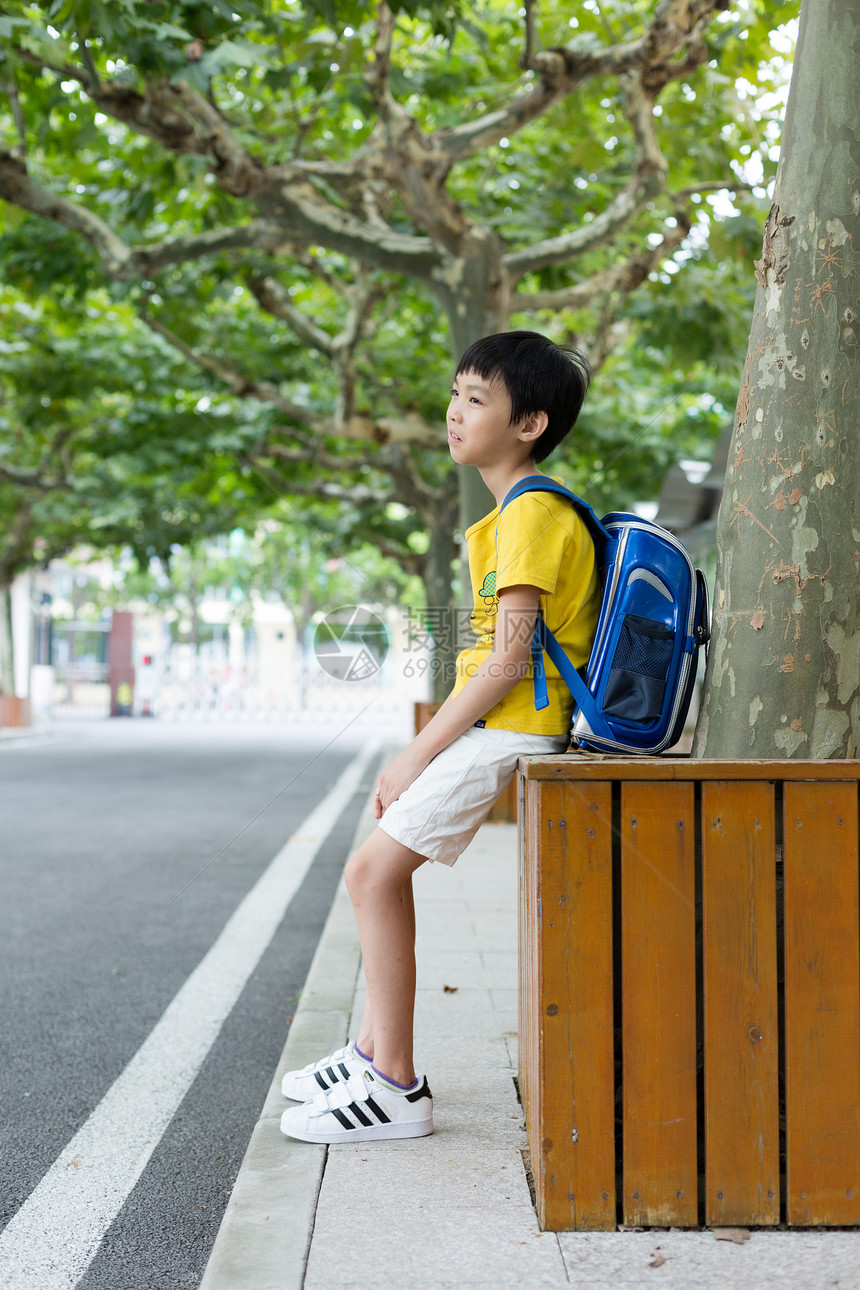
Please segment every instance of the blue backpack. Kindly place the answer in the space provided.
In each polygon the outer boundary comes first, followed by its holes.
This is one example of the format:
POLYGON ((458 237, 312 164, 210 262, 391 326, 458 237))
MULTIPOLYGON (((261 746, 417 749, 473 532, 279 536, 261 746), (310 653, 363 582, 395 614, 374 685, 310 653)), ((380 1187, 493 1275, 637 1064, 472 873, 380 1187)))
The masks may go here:
POLYGON ((709 641, 708 595, 703 573, 695 569, 683 545, 663 527, 632 514, 610 513, 600 521, 587 503, 547 476, 535 475, 519 480, 504 498, 500 511, 525 492, 544 491, 563 496, 573 504, 594 541, 602 598, 596 633, 583 680, 539 615, 531 647, 536 710, 549 706, 543 655, 548 655, 576 700, 571 729, 571 743, 585 750, 623 754, 657 754, 676 743, 682 734, 696 677, 699 650, 709 641))

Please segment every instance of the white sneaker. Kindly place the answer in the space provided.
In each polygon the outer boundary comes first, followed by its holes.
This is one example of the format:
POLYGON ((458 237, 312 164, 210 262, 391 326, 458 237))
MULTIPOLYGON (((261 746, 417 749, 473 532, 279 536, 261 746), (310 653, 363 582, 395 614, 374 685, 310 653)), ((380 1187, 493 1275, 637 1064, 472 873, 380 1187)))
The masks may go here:
POLYGON ((362 1072, 371 1067, 371 1062, 358 1054, 353 1044, 349 1044, 336 1052, 301 1069, 287 1072, 282 1079, 281 1089, 283 1096, 298 1101, 306 1101, 348 1080, 352 1074, 362 1072))
POLYGON ((281 1131, 288 1136, 302 1141, 327 1144, 425 1136, 433 1132, 432 1096, 425 1077, 418 1075, 415 1089, 402 1092, 381 1081, 374 1071, 368 1068, 300 1106, 290 1108, 283 1113, 280 1124, 281 1131))

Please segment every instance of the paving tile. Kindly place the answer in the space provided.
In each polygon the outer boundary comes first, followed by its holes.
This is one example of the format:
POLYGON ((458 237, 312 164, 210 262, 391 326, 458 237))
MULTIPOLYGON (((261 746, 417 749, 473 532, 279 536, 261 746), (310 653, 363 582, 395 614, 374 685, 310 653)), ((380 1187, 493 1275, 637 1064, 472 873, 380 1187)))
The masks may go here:
POLYGON ((495 1201, 491 1207, 461 1208, 423 1202, 413 1191, 412 1197, 385 1209, 386 1222, 368 1223, 366 1209, 360 1203, 351 1208, 328 1212, 324 1200, 319 1211, 303 1290, 332 1290, 354 1281, 356 1268, 373 1269, 373 1280, 400 1287, 423 1287, 436 1281, 460 1286, 470 1281, 482 1286, 560 1287, 567 1283, 558 1244, 552 1234, 541 1234, 517 1203, 495 1201))
POLYGON ((417 976, 419 988, 440 988, 445 984, 474 988, 488 989, 498 983, 498 975, 485 968, 480 951, 477 947, 473 950, 442 950, 419 947, 417 951, 417 976))
POLYGON ((716 1240, 713 1231, 651 1230, 643 1232, 589 1233, 560 1233, 558 1238, 572 1285, 642 1285, 647 1274, 668 1290, 731 1286, 733 1290, 780 1290, 785 1285, 797 1290, 820 1290, 837 1286, 842 1290, 855 1290, 860 1283, 860 1231, 753 1231, 744 1244, 716 1240), (658 1254, 666 1261, 657 1269, 649 1270, 649 1265, 658 1254))

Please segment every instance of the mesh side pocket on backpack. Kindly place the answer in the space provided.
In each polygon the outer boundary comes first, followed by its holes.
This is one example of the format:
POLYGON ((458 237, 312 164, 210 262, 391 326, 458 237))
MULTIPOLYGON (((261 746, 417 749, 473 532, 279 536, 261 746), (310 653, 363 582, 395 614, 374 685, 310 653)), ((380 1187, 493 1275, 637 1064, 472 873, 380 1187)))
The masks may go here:
POLYGON ((606 715, 627 721, 647 722, 656 719, 660 714, 673 648, 673 632, 663 624, 641 616, 629 614, 624 618, 604 693, 603 708, 606 715))

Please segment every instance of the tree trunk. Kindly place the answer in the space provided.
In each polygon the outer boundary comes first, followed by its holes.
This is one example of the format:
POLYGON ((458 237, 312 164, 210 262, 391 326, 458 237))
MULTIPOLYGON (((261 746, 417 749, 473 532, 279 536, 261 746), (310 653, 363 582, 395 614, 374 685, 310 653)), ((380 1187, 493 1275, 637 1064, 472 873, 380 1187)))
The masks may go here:
POLYGON ((15 696, 14 656, 14 642, 12 624, 11 584, 3 581, 0 585, 0 693, 9 696, 15 696))
MULTIPOLYGON (((502 264, 503 246, 496 236, 481 228, 473 228, 458 257, 436 275, 435 290, 448 315, 453 366, 470 345, 482 337, 506 329, 509 311, 505 271, 502 264)), ((433 662, 432 697, 437 703, 447 697, 452 687, 461 616, 472 608, 472 593, 464 534, 466 529, 489 513, 497 503, 475 467, 468 466, 458 469, 460 551, 460 591, 455 608, 452 592, 452 557, 457 558, 457 542, 454 535, 440 532, 438 522, 430 525, 431 539, 425 583, 430 606, 448 606, 451 629, 436 637, 433 662)))
POLYGON ((463 643, 459 639, 459 617, 452 597, 452 569, 458 555, 458 546, 455 535, 448 525, 436 523, 430 527, 430 545, 424 558, 422 576, 429 611, 427 617, 428 630, 433 639, 431 695, 433 701, 442 702, 453 689, 456 656, 463 643))
MULTIPOLYGON (((503 248, 496 236, 481 228, 474 228, 462 249, 461 255, 439 274, 436 285, 437 293, 445 308, 449 319, 452 359, 455 364, 470 345, 484 336, 507 328, 509 312, 502 259, 503 248)), ((460 470, 460 523, 464 530, 492 510, 495 502, 476 468, 466 467, 460 470)))
POLYGON ((860 390, 857 379, 860 224, 860 83, 855 60, 860 41, 860 8, 840 0, 825 5, 804 0, 773 205, 765 227, 762 260, 755 265, 759 285, 718 526, 718 563, 713 638, 694 754, 711 757, 790 757, 822 759, 855 757, 860 737, 860 516, 857 512, 860 390))

